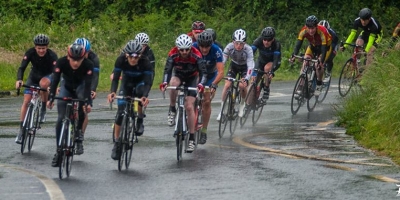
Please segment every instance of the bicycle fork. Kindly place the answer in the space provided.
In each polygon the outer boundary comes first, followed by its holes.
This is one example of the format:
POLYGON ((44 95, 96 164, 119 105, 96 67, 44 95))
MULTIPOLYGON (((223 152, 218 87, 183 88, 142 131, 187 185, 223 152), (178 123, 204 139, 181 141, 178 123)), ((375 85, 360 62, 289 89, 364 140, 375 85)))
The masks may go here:
POLYGON ((186 111, 184 105, 184 91, 179 91, 178 102, 178 112, 175 119, 175 129, 177 132, 178 135, 180 131, 182 133, 180 134, 185 134, 187 130, 186 129, 186 118, 185 120, 186 115, 186 111), (177 121, 180 120, 179 116, 182 115, 182 119, 181 117, 182 123, 182 127, 178 127, 178 125, 181 124, 177 121))

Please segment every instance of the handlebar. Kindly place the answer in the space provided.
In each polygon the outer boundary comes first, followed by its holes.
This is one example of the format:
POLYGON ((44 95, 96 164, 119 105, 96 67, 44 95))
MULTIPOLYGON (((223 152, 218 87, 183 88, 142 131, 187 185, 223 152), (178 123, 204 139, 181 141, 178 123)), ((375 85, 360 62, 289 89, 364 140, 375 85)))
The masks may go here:
POLYGON ((20 82, 19 87, 17 90, 17 95, 18 97, 20 93, 20 89, 21 87, 30 88, 32 90, 47 91, 47 89, 43 88, 39 87, 41 86, 32 85, 28 85, 22 84, 22 86, 20 82))
POLYGON ((221 78, 232 82, 242 82, 242 80, 238 80, 234 78, 230 77, 225 77, 221 78))
POLYGON ((319 60, 317 59, 313 59, 308 57, 308 58, 303 57, 305 56, 292 55, 292 57, 298 58, 302 60, 303 61, 310 61, 315 63, 319 63, 319 60))
POLYGON ((166 89, 173 90, 183 90, 196 91, 198 90, 197 87, 186 87, 182 85, 180 86, 167 86, 166 89))
POLYGON ((84 102, 85 104, 86 100, 78 99, 71 97, 64 97, 56 96, 52 99, 55 99, 64 101, 79 102, 84 102))
POLYGON ((340 44, 340 46, 348 45, 352 47, 360 48, 364 49, 364 46, 356 45, 358 44, 348 43, 341 41, 340 44))
POLYGON ((121 99, 129 101, 141 101, 141 99, 136 97, 126 96, 116 96, 113 98, 117 99, 121 99))

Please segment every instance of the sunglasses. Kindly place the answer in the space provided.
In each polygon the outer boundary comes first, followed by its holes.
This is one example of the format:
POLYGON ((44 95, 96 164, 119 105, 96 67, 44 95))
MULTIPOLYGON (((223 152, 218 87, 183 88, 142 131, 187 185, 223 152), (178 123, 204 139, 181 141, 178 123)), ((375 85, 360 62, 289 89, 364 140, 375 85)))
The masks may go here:
POLYGON ((178 50, 181 52, 186 52, 190 51, 190 48, 183 48, 178 50))
POLYGON ((244 45, 244 42, 238 41, 234 41, 234 44, 237 45, 244 45))
POLYGON ((275 38, 263 38, 263 41, 265 41, 269 42, 273 40, 275 38))
POLYGON ((207 46, 199 45, 199 47, 203 48, 207 48, 211 47, 211 45, 207 46))
POLYGON ((132 53, 127 55, 131 58, 138 58, 140 55, 136 53, 132 53))

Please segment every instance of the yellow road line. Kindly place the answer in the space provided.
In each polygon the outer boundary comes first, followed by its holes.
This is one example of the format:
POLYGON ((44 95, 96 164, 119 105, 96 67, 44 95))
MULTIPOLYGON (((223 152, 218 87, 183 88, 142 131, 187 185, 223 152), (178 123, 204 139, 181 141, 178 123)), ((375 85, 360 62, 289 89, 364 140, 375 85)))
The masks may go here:
POLYGON ((343 170, 348 171, 357 171, 357 169, 344 166, 333 164, 327 164, 323 166, 328 167, 330 168, 343 170))
POLYGON ((387 177, 380 175, 371 175, 370 177, 377 179, 381 181, 393 183, 399 183, 400 181, 398 180, 387 177))

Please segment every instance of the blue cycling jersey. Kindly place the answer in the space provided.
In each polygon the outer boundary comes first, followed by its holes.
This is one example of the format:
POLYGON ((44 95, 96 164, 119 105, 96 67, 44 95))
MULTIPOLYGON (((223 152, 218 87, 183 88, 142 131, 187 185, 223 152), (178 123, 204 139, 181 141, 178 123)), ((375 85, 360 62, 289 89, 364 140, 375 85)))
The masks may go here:
MULTIPOLYGON (((204 60, 206 61, 206 68, 207 74, 210 74, 216 71, 217 71, 216 64, 216 63, 221 62, 223 62, 223 55, 221 50, 216 44, 212 44, 211 48, 208 54, 206 55, 202 55, 204 60)), ((198 46, 197 42, 194 42, 192 46, 200 50, 199 46, 198 46)))

